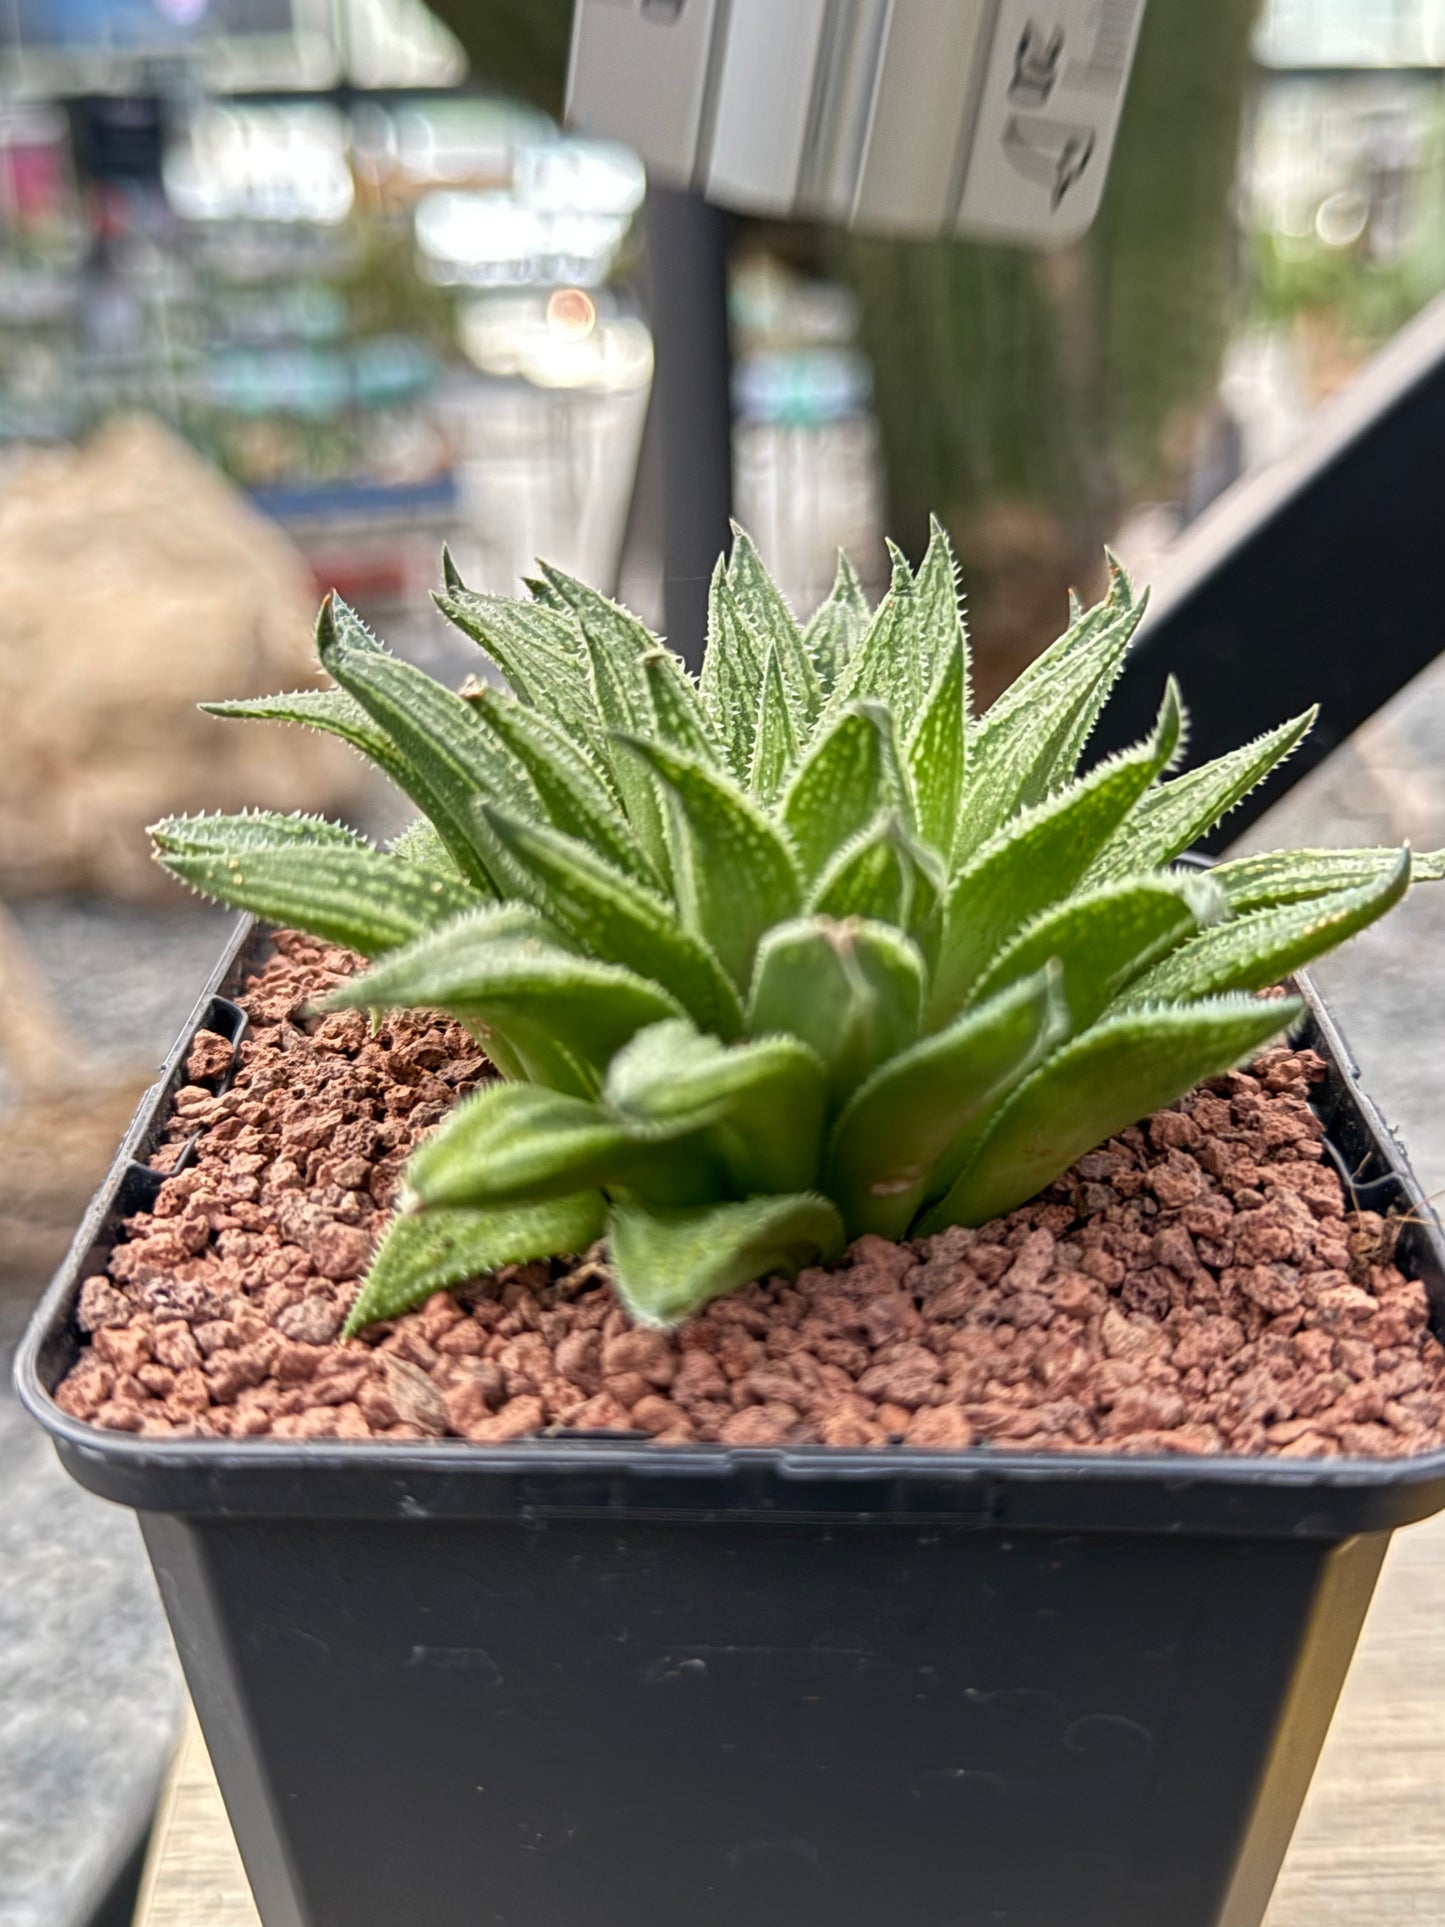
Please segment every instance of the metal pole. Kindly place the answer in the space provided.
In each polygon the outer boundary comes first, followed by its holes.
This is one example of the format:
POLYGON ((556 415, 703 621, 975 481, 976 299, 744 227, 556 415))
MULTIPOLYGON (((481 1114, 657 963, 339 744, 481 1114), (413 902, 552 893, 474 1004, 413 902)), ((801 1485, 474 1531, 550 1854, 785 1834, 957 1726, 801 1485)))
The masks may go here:
POLYGON ((705 641, 708 584, 715 561, 728 542, 732 496, 731 411, 726 269, 729 218, 694 193, 650 185, 644 209, 655 362, 651 406, 656 418, 656 435, 649 434, 660 466, 664 621, 669 643, 694 669, 699 666, 705 641))

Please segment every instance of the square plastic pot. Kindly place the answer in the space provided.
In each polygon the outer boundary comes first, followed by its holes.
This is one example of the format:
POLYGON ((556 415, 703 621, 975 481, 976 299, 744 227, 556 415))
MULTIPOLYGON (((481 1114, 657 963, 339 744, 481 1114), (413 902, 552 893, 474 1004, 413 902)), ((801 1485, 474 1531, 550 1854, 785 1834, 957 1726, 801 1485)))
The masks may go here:
MULTIPOLYGON (((20 1392, 81 1484, 136 1509, 265 1927, 1008 1927, 1257 1927, 1292 1830, 1392 1531, 1445 1505, 1445 1452, 1402 1461, 1164 1460, 890 1450, 661 1448, 624 1439, 532 1439, 512 1444, 150 1441, 73 1421, 50 1398, 76 1354, 75 1294, 158 1181, 144 1168, 196 1027, 240 1029, 229 995, 261 954, 266 934, 243 923, 36 1316, 17 1364, 20 1392)), ((1330 1019, 1309 989, 1307 1039, 1331 1065, 1318 1102, 1334 1145, 1372 1205, 1414 1207, 1399 1252, 1445 1315, 1445 1249, 1397 1146, 1361 1094, 1330 1019)))

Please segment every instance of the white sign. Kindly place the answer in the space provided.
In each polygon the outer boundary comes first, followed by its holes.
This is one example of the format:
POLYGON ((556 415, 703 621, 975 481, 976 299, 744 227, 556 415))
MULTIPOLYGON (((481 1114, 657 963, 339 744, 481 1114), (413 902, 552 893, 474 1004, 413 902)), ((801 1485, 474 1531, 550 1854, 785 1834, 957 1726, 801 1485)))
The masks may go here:
POLYGON ((568 118, 585 132, 628 142, 660 181, 697 188, 721 204, 754 214, 823 218, 884 232, 988 236, 1044 246, 1078 237, 1097 213, 1134 55, 1145 0, 577 0, 568 93, 568 118))

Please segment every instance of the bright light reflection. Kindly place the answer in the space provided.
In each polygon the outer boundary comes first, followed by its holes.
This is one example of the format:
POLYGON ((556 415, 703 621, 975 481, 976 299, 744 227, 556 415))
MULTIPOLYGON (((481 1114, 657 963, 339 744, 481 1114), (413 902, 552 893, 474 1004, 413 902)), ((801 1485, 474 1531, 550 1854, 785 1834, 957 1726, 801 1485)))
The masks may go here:
POLYGON ((291 103, 252 107, 214 104, 201 107, 191 118, 185 136, 166 153, 163 177, 169 201, 183 217, 200 220, 250 219, 331 223, 344 220, 353 206, 353 185, 346 154, 344 122, 332 108, 320 104, 291 103))
POLYGON ((546 308, 546 322, 553 333, 567 339, 580 340, 591 334, 597 322, 597 310, 592 298, 582 289, 569 287, 554 290, 549 297, 546 308))
POLYGON ((461 318, 461 341, 470 361, 484 373, 505 379, 518 377, 540 388, 622 393, 645 388, 652 373, 652 345, 649 330, 637 316, 596 316, 594 303, 594 324, 583 334, 560 333, 552 327, 548 308, 536 297, 512 296, 490 296, 467 303, 461 318))
POLYGON ((415 236, 438 281, 488 285, 522 285, 562 281, 596 284, 602 280, 627 227, 627 216, 535 210, 504 192, 438 191, 424 196, 416 206, 415 236))
POLYGON ((593 215, 630 216, 642 203, 646 181, 644 166, 634 152, 617 144, 568 137, 524 146, 516 155, 513 187, 518 198, 539 211, 582 213, 593 215))

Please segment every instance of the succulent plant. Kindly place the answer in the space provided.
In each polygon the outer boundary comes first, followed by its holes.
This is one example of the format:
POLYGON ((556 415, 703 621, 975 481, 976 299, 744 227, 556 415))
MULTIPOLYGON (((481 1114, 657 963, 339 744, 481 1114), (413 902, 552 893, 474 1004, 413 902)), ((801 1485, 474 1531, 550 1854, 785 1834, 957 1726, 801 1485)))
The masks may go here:
POLYGON ((968 649, 950 546, 938 525, 916 575, 895 549, 890 590, 871 613, 848 564, 807 626, 796 622, 743 533, 712 579, 707 654, 698 680, 631 614, 562 572, 545 567, 526 602, 468 591, 447 560, 441 610, 481 645, 507 683, 453 693, 386 651, 335 597, 321 609, 317 648, 334 688, 212 707, 221 715, 281 719, 333 732, 373 758, 425 814, 389 851, 316 819, 262 815, 171 820, 155 830, 160 861, 199 890, 358 949, 374 963, 329 998, 331 1008, 444 1007, 482 1038, 501 1076, 458 1106, 409 1161, 403 1197, 349 1321, 351 1330, 497 1265, 578 1250, 605 1233, 620 1294, 638 1319, 670 1324, 751 1278, 833 1256, 863 1231, 894 1239, 988 1219, 1023 1202, 1101 1140, 1251 1054, 1299 1013, 1299 999, 1255 995, 1381 915, 1417 877, 1445 875, 1443 858, 1374 850, 1279 852, 1189 870, 1176 860, 1291 752, 1312 724, 1312 710, 1220 759, 1178 776, 1186 719, 1171 679, 1148 739, 1079 775, 1080 761, 1144 609, 1112 557, 1109 589, 980 718, 970 715, 968 649))

